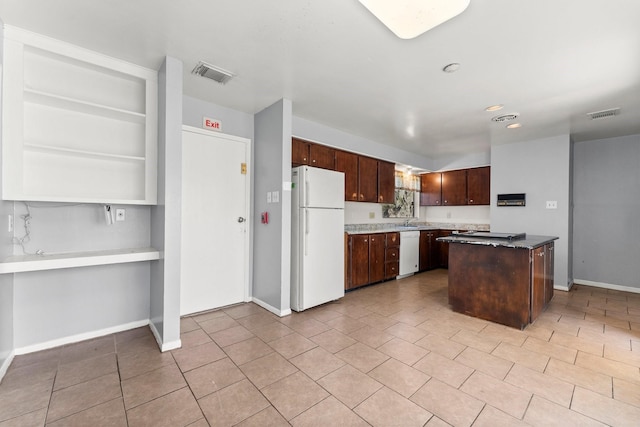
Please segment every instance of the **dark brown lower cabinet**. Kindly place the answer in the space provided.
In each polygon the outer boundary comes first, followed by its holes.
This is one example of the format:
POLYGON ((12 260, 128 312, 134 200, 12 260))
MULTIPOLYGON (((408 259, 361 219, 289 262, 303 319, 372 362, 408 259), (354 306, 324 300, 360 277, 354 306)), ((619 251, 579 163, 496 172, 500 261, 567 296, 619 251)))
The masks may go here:
POLYGON ((424 230, 420 232, 420 239, 419 248, 420 262, 419 267, 420 271, 424 271, 440 267, 440 255, 439 250, 441 243, 436 241, 436 238, 439 237, 439 230, 424 230))
MULTIPOLYGON (((437 242, 438 246, 437 250, 439 257, 438 263, 441 268, 448 268, 449 258, 449 243, 445 242, 437 242)), ((438 237, 445 237, 449 236, 454 232, 451 230, 439 230, 438 237)))
POLYGON ((347 290, 393 278, 398 275, 399 263, 399 246, 398 248, 399 237, 398 233, 372 233, 374 234, 353 235, 349 235, 348 240, 348 250, 346 251, 347 263, 347 278, 345 289, 347 290))
POLYGON ((553 294, 553 242, 532 249, 458 243, 449 243, 449 303, 454 311, 517 328, 523 329, 537 318, 551 299, 553 294))
POLYGON ((369 282, 372 283, 378 282, 384 280, 385 276, 385 235, 381 233, 379 234, 373 234, 369 235, 370 244, 369 249, 369 282))

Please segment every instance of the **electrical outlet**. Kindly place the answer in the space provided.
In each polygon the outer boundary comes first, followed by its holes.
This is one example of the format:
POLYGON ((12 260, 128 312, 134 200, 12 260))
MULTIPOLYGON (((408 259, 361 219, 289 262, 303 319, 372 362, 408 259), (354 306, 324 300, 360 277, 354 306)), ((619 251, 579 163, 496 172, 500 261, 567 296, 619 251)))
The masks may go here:
POLYGON ((279 191, 273 191, 272 194, 272 202, 275 203, 279 203, 279 191))
POLYGON ((272 192, 267 192, 267 202, 268 204, 272 202, 272 192))
POLYGON ((125 221, 125 209, 124 209, 118 208, 120 209, 116 209, 116 221, 125 221))
POLYGON ((375 217, 375 212, 369 212, 369 219, 374 219, 375 217))
POLYGON ((546 201, 546 209, 557 209, 557 201, 546 201))
POLYGON ((447 212, 446 216, 449 220, 451 217, 451 212, 447 212))
POLYGON ((8 232, 12 232, 14 228, 14 219, 13 215, 8 215, 8 232))

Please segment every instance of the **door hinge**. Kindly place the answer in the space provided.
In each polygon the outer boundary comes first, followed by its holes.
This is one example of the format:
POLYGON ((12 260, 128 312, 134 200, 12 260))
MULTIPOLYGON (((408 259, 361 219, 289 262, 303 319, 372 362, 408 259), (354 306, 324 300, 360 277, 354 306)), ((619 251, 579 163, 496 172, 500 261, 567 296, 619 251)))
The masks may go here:
POLYGON ((246 175, 247 171, 247 167, 246 163, 241 163, 241 174, 246 175))

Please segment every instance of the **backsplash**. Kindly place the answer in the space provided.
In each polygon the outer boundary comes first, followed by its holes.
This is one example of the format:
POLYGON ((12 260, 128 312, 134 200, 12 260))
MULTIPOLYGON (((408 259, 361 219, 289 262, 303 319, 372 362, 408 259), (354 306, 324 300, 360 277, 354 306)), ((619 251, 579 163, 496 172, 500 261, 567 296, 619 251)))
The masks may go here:
MULTIPOLYGON (((409 225, 420 227, 427 227, 448 230, 484 231, 489 231, 489 224, 472 224, 456 223, 434 222, 429 222, 411 221, 409 225)), ((397 226, 402 224, 404 221, 400 222, 389 222, 383 223, 345 224, 345 232, 350 233, 375 232, 386 231, 398 231, 397 226)))

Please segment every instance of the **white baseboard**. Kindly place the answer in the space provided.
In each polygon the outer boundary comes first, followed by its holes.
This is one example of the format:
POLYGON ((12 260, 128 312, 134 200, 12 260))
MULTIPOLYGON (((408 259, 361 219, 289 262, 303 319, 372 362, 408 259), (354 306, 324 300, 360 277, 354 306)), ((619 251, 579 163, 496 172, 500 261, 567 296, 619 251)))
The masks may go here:
POLYGON ((31 345, 15 349, 15 355, 20 355, 27 354, 60 346, 100 337, 144 326, 149 325, 149 319, 142 320, 123 324, 108 328, 88 332, 61 338, 41 343, 31 345))
POLYGON ((0 381, 3 381, 2 380, 13 360, 15 356, 15 350, 12 350, 9 354, 0 368, 0 381))
POLYGON ((279 317, 283 317, 289 315, 291 315, 292 312, 290 308, 285 310, 280 310, 272 306, 261 300, 254 297, 253 296, 252 301, 252 302, 279 316, 279 317))
POLYGON ((181 347, 181 341, 180 339, 166 343, 163 342, 158 331, 153 323, 150 323, 149 325, 152 332, 161 351, 164 352, 179 348, 181 347))
POLYGON ((602 282, 598 282, 580 279, 574 279, 574 284, 582 285, 601 288, 614 290, 627 292, 634 293, 640 293, 640 287, 632 287, 606 283, 602 282))

